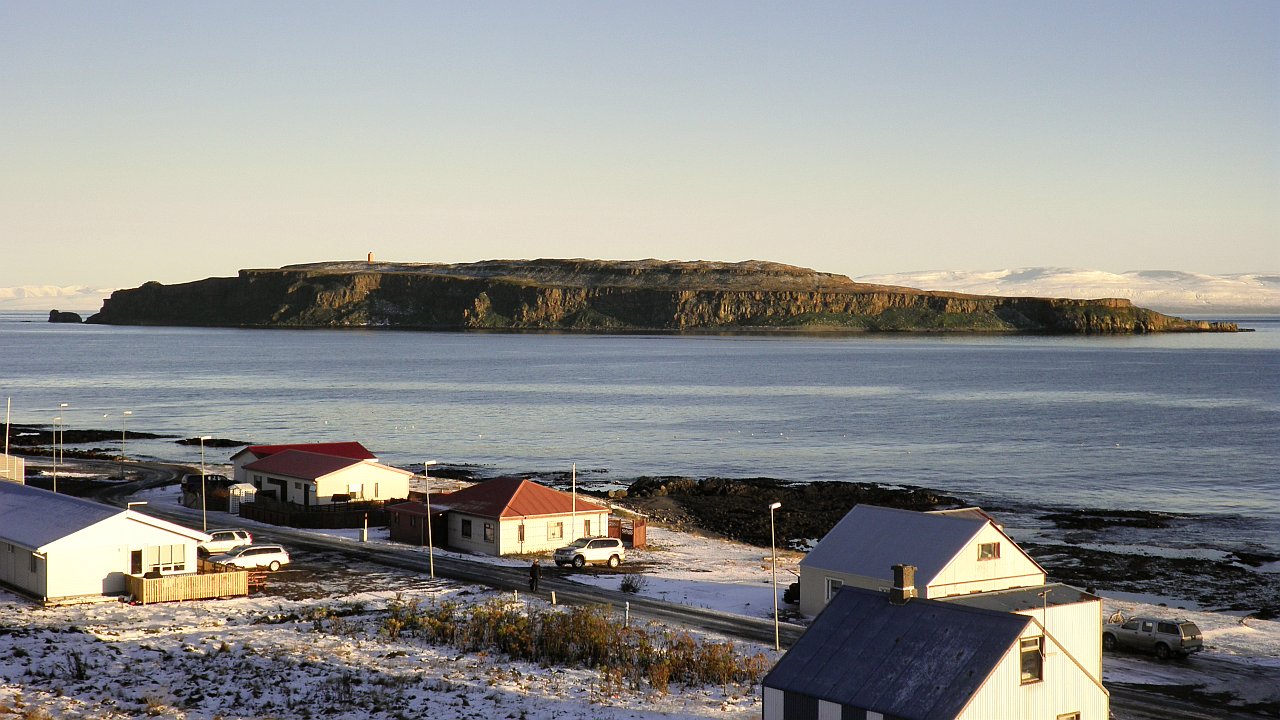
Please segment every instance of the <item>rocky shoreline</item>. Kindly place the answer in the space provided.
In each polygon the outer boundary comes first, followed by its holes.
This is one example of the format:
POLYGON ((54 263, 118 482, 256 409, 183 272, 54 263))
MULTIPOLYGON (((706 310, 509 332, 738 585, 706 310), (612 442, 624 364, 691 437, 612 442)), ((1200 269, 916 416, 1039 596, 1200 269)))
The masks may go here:
MULTIPOLYGON (((1015 513, 1030 512, 1034 521, 1051 524, 1045 539, 1019 543, 1045 568, 1050 580, 1098 590, 1187 599, 1206 609, 1250 614, 1265 620, 1280 617, 1280 574, 1257 571, 1260 566, 1280 561, 1280 555, 1263 552, 1235 551, 1222 560, 1103 550, 1095 546, 1106 544, 1108 530, 1135 528, 1165 529, 1181 516, 1159 513, 1087 509, 1044 511, 987 508, 1003 520, 1013 520, 1015 513), (1087 548, 1074 537, 1081 528, 1091 531, 1087 548)), ((778 546, 802 551, 827 533, 855 504, 864 503, 921 511, 959 507, 974 504, 955 496, 925 487, 835 482, 797 483, 768 478, 743 479, 668 477, 645 477, 635 480, 626 491, 608 493, 612 501, 678 530, 711 533, 767 548, 770 542, 766 508, 772 502, 783 503, 775 516, 778 546)))

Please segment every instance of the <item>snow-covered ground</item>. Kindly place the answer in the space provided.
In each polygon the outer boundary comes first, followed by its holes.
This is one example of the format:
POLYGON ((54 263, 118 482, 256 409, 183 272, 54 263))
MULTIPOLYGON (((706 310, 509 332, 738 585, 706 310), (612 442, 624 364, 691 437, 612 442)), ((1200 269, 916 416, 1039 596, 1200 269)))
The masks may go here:
POLYGON ((1199 312, 1264 313, 1280 312, 1280 273, 1263 273, 1215 275, 1173 271, 1137 271, 1116 273, 1094 270, 1041 267, 1007 270, 981 271, 922 271, 858 277, 854 279, 860 282, 975 294, 1009 296, 1064 297, 1084 299, 1115 297, 1130 299, 1134 304, 1164 312, 1195 313, 1199 312))
MULTIPOLYGON (((371 591, 338 580, 303 598, 267 593, 244 599, 137 606, 115 603, 42 609, 0 591, 0 716, 39 717, 40 707, 57 717, 92 718, 158 716, 204 720, 216 718, 551 718, 757 718, 760 712, 758 687, 672 687, 670 694, 604 683, 596 670, 541 666, 384 635, 377 630, 387 604, 403 600, 485 602, 511 595, 379 568, 371 591)), ((1207 650, 1187 661, 1164 663, 1139 655, 1107 654, 1103 674, 1108 681, 1145 685, 1194 686, 1207 693, 1224 691, 1246 702, 1280 702, 1280 623, 1156 605, 1164 599, 1127 596, 1105 599, 1104 613, 1175 615, 1195 621, 1205 633, 1207 650)), ((738 543, 649 527, 650 548, 629 552, 627 564, 643 571, 642 595, 757 617, 772 616, 769 550, 738 543)), ((778 587, 793 581, 799 553, 779 553, 778 587)), ((177 503, 175 487, 147 492, 141 499, 172 509, 177 503)), ((609 573, 578 573, 575 579, 616 589, 622 577, 609 573)), ((211 511, 210 526, 249 526, 253 523, 211 511)), ((777 658, 771 647, 743 643, 742 653, 777 658)), ((369 543, 390 543, 384 528, 372 528, 369 543)), ((527 560, 488 558, 495 564, 524 565, 527 560)), ((358 529, 326 532, 357 539, 358 529)), ((520 595, 520 603, 543 603, 520 595)))

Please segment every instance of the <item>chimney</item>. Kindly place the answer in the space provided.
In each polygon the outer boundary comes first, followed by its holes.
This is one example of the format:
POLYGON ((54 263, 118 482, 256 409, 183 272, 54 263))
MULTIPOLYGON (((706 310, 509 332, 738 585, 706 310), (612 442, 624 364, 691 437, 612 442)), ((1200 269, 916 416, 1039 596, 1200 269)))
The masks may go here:
POLYGON ((909 600, 918 596, 914 584, 915 566, 911 565, 898 564, 891 567, 894 574, 893 586, 890 590, 890 603, 896 605, 904 605, 909 600))
POLYGON ((374 263, 373 262, 373 252, 369 252, 367 258, 367 262, 370 264, 374 263))

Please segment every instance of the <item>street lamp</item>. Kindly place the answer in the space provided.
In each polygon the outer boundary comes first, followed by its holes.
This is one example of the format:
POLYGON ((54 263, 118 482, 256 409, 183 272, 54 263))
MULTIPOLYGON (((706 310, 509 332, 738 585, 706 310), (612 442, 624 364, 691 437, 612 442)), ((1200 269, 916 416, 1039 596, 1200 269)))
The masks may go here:
MULTIPOLYGON (((61 460, 65 463, 65 423, 62 425, 60 447, 61 460)), ((59 403, 59 409, 60 417, 66 415, 66 410, 70 405, 67 403, 59 403)))
POLYGON ((424 461, 424 476, 426 491, 426 516, 425 518, 429 551, 429 558, 430 578, 435 579, 434 568, 434 556, 432 532, 432 522, 430 502, 430 490, 429 467, 438 463, 434 460, 424 461))
POLYGON ((774 614, 775 644, 775 651, 780 650, 778 600, 777 591, 776 568, 777 557, 776 552, 775 511, 781 507, 781 502, 775 502, 767 506, 770 512, 771 534, 772 562, 772 579, 774 614))
POLYGON ((207 498, 206 479, 204 442, 213 438, 207 434, 199 437, 200 442, 201 464, 201 485, 202 489, 201 493, 202 513, 202 530, 207 532, 207 498))
POLYGON ((61 416, 55 416, 54 422, 52 441, 53 477, 53 486, 52 490, 55 494, 57 491, 58 465, 58 430, 62 420, 61 416))
POLYGON ((121 442, 120 465, 120 478, 123 482, 125 478, 124 464, 125 460, 126 426, 128 417, 132 415, 132 411, 127 410, 122 412, 122 429, 121 442))

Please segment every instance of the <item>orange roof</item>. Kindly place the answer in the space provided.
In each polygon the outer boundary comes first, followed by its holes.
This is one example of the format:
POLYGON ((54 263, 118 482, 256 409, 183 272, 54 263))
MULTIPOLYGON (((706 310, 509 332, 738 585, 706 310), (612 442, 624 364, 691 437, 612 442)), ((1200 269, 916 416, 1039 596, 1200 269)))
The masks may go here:
POLYGON ((291 449, 279 452, 246 465, 244 469, 281 475, 294 478, 314 480, 351 466, 360 464, 362 460, 291 449))
POLYGON ((360 443, 353 441, 349 442, 317 443, 308 443, 250 446, 231 456, 234 458, 245 452, 253 453, 259 460, 287 450, 299 450, 307 452, 359 460, 370 459, 377 459, 374 455, 360 443))
MULTIPOLYGON (((452 511, 484 517, 519 517, 569 514, 574 511, 574 503, 572 495, 519 478, 499 478, 479 483, 468 488, 444 495, 432 496, 432 507, 445 507, 452 511)), ((609 511, 606 507, 593 503, 579 497, 576 502, 576 511, 581 512, 592 512, 609 511)))

